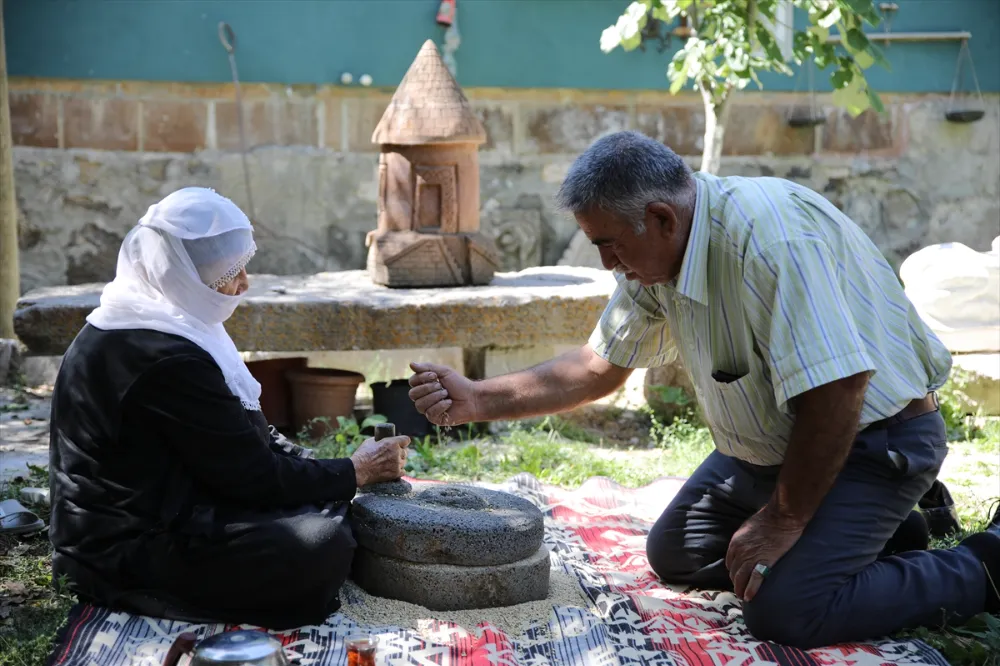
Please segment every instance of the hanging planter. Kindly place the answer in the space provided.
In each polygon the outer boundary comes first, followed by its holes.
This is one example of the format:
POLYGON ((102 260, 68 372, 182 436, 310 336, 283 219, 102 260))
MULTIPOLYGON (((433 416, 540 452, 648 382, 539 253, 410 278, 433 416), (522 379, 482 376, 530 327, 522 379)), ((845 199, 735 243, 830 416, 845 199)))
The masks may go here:
MULTIPOLYGON (((793 108, 786 119, 787 124, 791 127, 796 128, 806 128, 815 127, 826 123, 826 116, 819 110, 816 98, 814 82, 814 63, 810 60, 807 65, 806 71, 808 78, 808 97, 809 101, 808 108, 803 109, 797 106, 793 108)), ((798 79, 794 91, 798 93, 798 79)), ((803 74, 800 72, 799 77, 803 74)))
POLYGON ((973 61, 967 40, 963 40, 959 53, 956 71, 948 106, 945 115, 946 121, 963 124, 975 122, 983 118, 985 114, 985 105, 976 74, 973 61), (956 94, 961 84, 963 58, 968 60, 978 102, 968 102, 960 103, 956 101, 956 94))

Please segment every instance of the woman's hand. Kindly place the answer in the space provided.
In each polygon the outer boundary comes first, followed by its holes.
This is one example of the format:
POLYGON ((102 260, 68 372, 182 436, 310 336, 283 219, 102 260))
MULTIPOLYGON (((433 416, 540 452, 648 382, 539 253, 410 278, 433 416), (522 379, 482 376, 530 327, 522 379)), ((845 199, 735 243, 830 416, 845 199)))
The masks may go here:
POLYGON ((366 439, 350 458, 355 466, 356 485, 360 487, 372 484, 397 480, 403 476, 407 455, 407 448, 411 438, 404 436, 394 436, 385 438, 377 442, 372 438, 366 439))
POLYGON ((423 414, 431 423, 440 426, 455 426, 475 421, 477 408, 474 382, 448 367, 427 363, 411 363, 410 366, 414 373, 409 380, 410 387, 409 396, 419 413, 423 414))

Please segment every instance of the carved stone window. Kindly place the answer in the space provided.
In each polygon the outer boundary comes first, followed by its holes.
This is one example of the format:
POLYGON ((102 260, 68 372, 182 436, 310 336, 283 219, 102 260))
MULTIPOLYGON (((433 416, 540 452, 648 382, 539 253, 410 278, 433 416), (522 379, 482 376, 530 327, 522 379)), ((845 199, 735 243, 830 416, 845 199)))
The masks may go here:
POLYGON ((416 178, 414 217, 414 231, 439 230, 443 233, 458 233, 457 167, 453 165, 445 166, 416 166, 416 178))

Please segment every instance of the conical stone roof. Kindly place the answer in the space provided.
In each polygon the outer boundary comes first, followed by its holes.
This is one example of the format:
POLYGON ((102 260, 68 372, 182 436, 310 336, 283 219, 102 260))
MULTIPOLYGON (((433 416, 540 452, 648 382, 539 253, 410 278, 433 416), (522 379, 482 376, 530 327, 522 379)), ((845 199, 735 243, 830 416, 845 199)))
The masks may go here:
POLYGON ((453 76, 443 61, 433 41, 427 39, 404 76, 372 136, 372 143, 379 144, 416 145, 439 143, 484 143, 487 137, 485 129, 453 76))

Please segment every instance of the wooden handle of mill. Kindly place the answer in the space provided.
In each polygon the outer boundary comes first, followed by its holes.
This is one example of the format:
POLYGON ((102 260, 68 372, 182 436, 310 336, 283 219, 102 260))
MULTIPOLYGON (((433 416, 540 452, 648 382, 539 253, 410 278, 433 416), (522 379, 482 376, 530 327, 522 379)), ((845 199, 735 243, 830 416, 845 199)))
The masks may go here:
POLYGON ((381 423, 374 426, 374 440, 379 441, 388 437, 394 437, 396 434, 394 423, 381 423))

